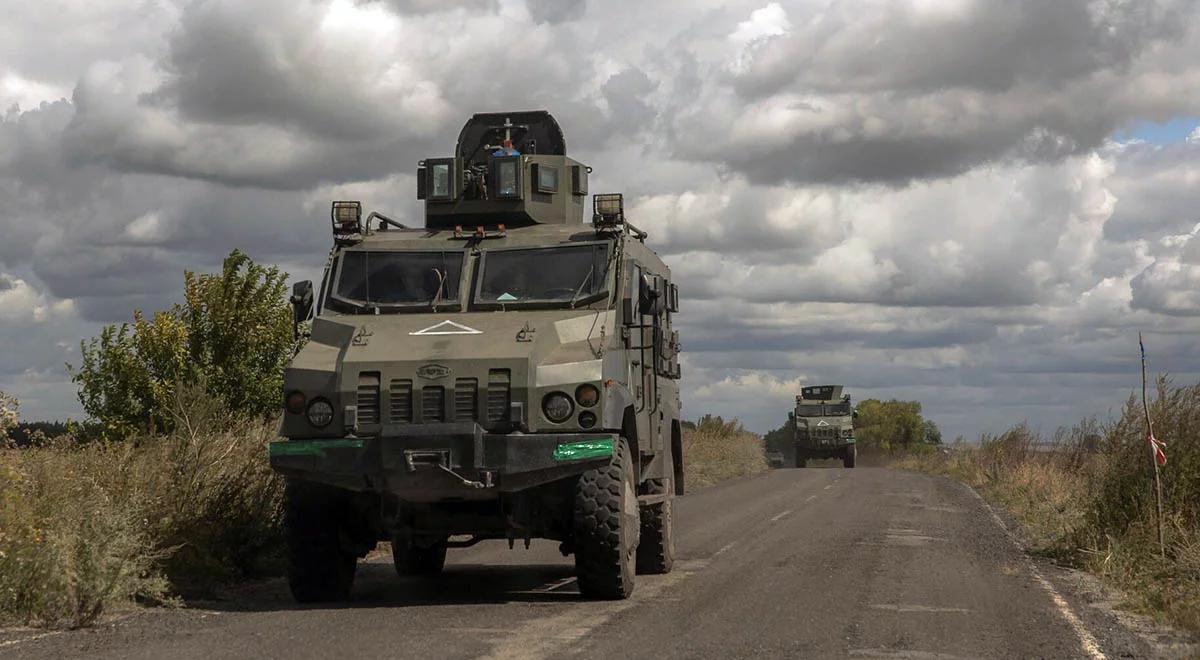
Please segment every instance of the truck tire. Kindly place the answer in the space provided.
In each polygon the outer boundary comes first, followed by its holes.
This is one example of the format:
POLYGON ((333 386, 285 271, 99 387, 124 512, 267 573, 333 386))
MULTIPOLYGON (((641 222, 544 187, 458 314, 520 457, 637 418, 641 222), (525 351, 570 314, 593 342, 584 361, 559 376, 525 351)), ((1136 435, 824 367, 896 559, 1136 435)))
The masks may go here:
POLYGON ((356 570, 357 556, 341 547, 342 525, 345 518, 346 499, 343 493, 336 488, 289 479, 285 487, 284 531, 288 554, 288 583, 293 598, 300 603, 341 601, 349 598, 356 570))
POLYGON ((805 468, 807 463, 807 456, 803 452, 797 451, 795 457, 795 468, 805 468))
POLYGON ((579 477, 575 491, 573 521, 576 573, 581 594, 588 598, 607 599, 626 599, 634 590, 635 557, 640 529, 640 519, 633 479, 633 465, 625 439, 618 439, 612 458, 607 466, 590 470, 579 477))
MULTIPOLYGON (((672 500, 668 499, 658 503, 642 505, 640 509, 641 528, 636 558, 636 573, 641 574, 665 574, 670 572, 673 566, 675 554, 675 543, 673 533, 672 500)), ((669 481, 653 480, 648 483, 649 494, 669 494, 671 489, 669 481)))
POLYGON ((856 448, 852 446, 845 451, 843 458, 843 464, 844 468, 855 468, 856 448))
POLYGON ((447 548, 447 539, 443 538, 430 545, 421 545, 402 540, 392 540, 392 552, 394 567, 399 576, 435 576, 441 574, 445 563, 447 548))

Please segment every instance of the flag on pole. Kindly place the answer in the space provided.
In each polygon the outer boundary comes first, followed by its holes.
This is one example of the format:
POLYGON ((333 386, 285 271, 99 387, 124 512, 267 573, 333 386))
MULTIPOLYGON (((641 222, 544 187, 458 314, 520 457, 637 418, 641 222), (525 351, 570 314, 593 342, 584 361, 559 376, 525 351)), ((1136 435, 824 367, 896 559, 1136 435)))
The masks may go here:
POLYGON ((1148 435, 1148 440, 1153 450, 1156 463, 1161 467, 1166 465, 1167 460, 1165 452, 1166 447, 1166 443, 1155 438, 1152 433, 1148 435))

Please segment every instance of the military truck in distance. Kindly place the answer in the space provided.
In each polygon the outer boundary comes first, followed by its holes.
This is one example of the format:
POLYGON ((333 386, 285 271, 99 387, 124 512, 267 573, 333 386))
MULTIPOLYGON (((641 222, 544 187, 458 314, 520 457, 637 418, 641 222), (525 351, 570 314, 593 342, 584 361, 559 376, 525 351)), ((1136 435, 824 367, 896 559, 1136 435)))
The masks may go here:
POLYGON ((852 419, 858 415, 852 406, 850 396, 842 394, 843 386, 838 385, 805 386, 796 398, 794 447, 795 451, 795 466, 799 468, 805 467, 810 459, 842 458, 844 468, 855 467, 856 447, 852 419))
POLYGON ((684 489, 680 421, 678 334, 673 328, 679 293, 664 262, 645 244, 646 234, 626 221, 620 194, 594 195, 592 224, 583 223, 590 168, 566 156, 564 135, 549 112, 476 113, 462 128, 452 157, 425 159, 417 167, 417 198, 424 200, 425 227, 411 228, 377 212, 362 218, 360 202, 333 202, 331 214, 333 244, 320 285, 294 284, 292 300, 298 329, 311 320, 310 336, 284 373, 282 440, 270 445, 271 465, 286 477, 285 523, 291 592, 298 602, 342 600, 350 595, 357 561, 384 539, 391 542, 395 569, 402 575, 432 576, 442 572, 447 551, 495 538, 527 545, 536 538, 557 540, 564 555, 574 554, 580 592, 592 598, 617 599, 631 595, 635 573, 667 573, 673 565, 672 498, 684 489))

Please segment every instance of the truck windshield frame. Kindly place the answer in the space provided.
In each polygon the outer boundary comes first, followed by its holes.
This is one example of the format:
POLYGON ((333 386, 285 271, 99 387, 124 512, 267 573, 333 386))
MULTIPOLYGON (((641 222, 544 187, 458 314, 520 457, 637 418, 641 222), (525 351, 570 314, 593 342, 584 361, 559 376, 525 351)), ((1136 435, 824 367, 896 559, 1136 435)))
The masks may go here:
POLYGON ((513 306, 529 307, 534 306, 558 308, 591 304, 609 294, 611 242, 596 241, 548 246, 486 249, 481 253, 472 301, 473 307, 484 309, 498 309, 513 306))
POLYGON ((340 254, 328 295, 329 302, 334 302, 333 310, 345 313, 387 313, 424 311, 435 307, 453 312, 462 309, 461 295, 463 276, 468 270, 466 266, 467 253, 462 250, 413 250, 347 249, 340 254), (435 271, 441 271, 445 278, 439 278, 435 271))

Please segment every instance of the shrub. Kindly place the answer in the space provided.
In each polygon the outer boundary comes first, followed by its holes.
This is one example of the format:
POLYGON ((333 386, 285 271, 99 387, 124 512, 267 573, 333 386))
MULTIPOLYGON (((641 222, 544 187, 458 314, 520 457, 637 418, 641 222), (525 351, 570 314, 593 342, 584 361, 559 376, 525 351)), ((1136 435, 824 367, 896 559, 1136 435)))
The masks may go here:
POLYGON ((233 417, 267 415, 278 409, 283 367, 295 348, 290 309, 284 296, 286 273, 254 264, 245 254, 235 250, 224 262, 222 273, 216 275, 185 273, 185 304, 155 313, 148 321, 140 311, 134 311, 134 322, 105 326, 98 337, 81 343, 81 363, 77 369, 69 366, 85 413, 102 424, 108 438, 126 437, 137 431, 152 433, 173 430, 174 420, 170 411, 180 386, 203 387, 207 397, 219 399, 233 417))
POLYGON ((682 440, 686 474, 685 486, 690 491, 728 479, 751 475, 767 469, 763 442, 760 437, 745 430, 737 419, 726 421, 718 416, 706 415, 697 422, 694 429, 684 426, 682 440))
POLYGON ((1091 570, 1128 593, 1130 606, 1144 611, 1162 613, 1178 625, 1200 631, 1200 439, 1200 386, 1177 387, 1160 377, 1150 409, 1158 438, 1168 442, 1168 464, 1161 470, 1166 556, 1160 556, 1155 515, 1153 474, 1140 399, 1132 395, 1126 402, 1119 419, 1105 425, 1088 419, 1069 429, 1060 429, 1048 444, 1023 424, 996 436, 985 435, 977 445, 956 444, 951 451, 904 459, 896 465, 944 474, 971 484, 1012 512, 1025 526, 1037 551, 1091 570))
POLYGON ((0 450, 0 619, 33 624, 79 626, 88 624, 105 611, 135 601, 168 602, 171 594, 201 592, 222 581, 277 572, 281 566, 279 534, 281 483, 265 462, 266 444, 276 436, 273 422, 243 422, 222 431, 209 431, 204 409, 175 407, 179 430, 167 436, 140 436, 127 441, 80 444, 67 436, 33 448, 0 450))

